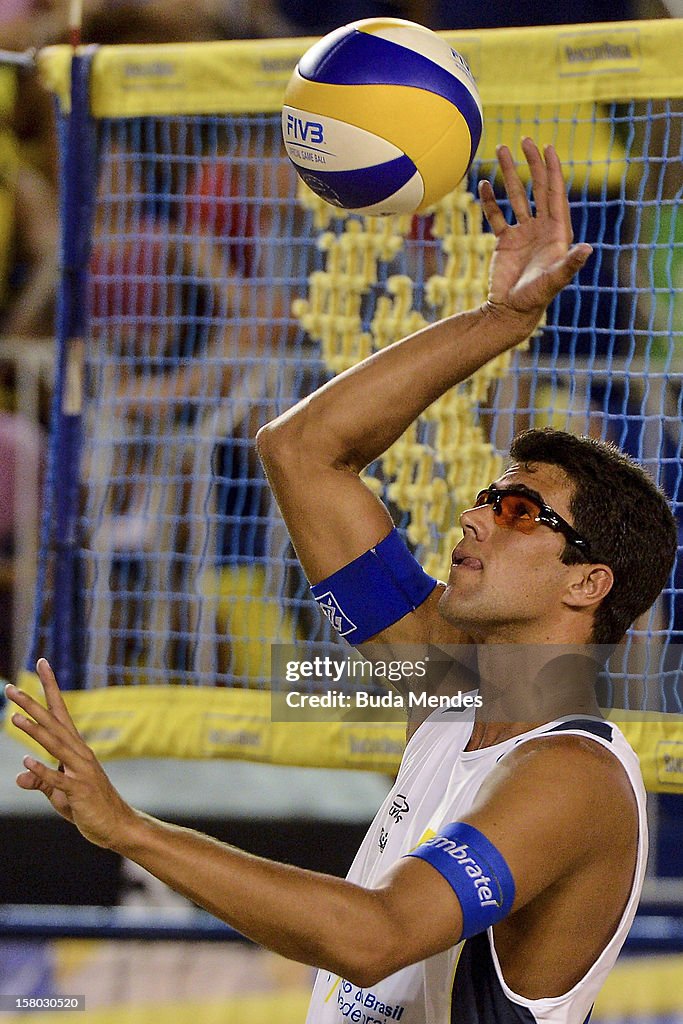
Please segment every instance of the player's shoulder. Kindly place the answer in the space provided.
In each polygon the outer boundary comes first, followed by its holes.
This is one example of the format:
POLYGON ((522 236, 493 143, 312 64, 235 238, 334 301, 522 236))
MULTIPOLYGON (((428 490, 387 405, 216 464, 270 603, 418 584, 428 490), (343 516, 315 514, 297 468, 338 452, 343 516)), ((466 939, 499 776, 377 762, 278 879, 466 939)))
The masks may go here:
POLYGON ((612 724, 601 718, 567 718, 539 728, 526 735, 522 735, 506 756, 506 763, 524 766, 528 770, 546 772, 560 763, 573 774, 611 773, 624 774, 623 755, 624 744, 619 742, 622 737, 612 724))
POLYGON ((515 745, 500 763, 500 769, 504 772, 508 793, 518 793, 526 801, 532 792, 538 800, 552 802, 560 814, 564 812, 573 820, 600 818, 603 824, 611 822, 618 831, 634 817, 638 798, 637 762, 633 754, 633 764, 629 763, 632 752, 617 730, 609 723, 595 720, 575 721, 548 728, 515 745))
POLYGON ((616 725, 602 718, 576 715, 556 720, 520 736, 506 757, 508 761, 524 763, 527 758, 534 764, 548 764, 558 761, 572 767, 572 771, 616 773, 622 775, 627 771, 627 763, 637 764, 637 757, 616 725))

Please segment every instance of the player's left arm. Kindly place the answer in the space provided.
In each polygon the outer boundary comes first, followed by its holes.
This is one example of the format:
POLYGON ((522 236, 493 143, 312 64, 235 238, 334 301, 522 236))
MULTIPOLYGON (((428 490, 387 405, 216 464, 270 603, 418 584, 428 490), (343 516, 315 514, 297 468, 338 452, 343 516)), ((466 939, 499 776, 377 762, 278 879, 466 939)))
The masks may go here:
POLYGON ((439 835, 425 843, 395 865, 385 883, 388 898, 402 904, 406 888, 416 894, 422 885, 423 906, 429 906, 429 927, 434 932, 423 953, 426 957, 462 938, 470 937, 525 908, 553 914, 559 928, 562 917, 554 900, 569 880, 577 883, 571 892, 586 892, 586 919, 594 912, 617 919, 627 901, 634 874, 638 844, 638 812, 635 794, 624 768, 615 756, 591 739, 559 735, 530 740, 505 757, 488 776, 472 808, 460 821, 444 826, 439 835), (614 907, 598 898, 594 878, 602 876, 614 907), (444 943, 450 919, 450 943, 444 943))
POLYGON ((622 771, 574 743, 569 772, 563 738, 528 745, 497 768, 467 820, 468 858, 452 857, 446 867, 429 857, 407 856, 397 864, 377 888, 364 888, 347 881, 258 858, 193 831, 168 824, 136 811, 123 800, 74 726, 48 664, 43 659, 37 664, 48 707, 9 685, 6 693, 23 713, 12 717, 15 724, 62 764, 58 771, 27 755, 17 782, 23 790, 41 790, 60 814, 75 824, 89 841, 114 850, 131 859, 256 942, 283 955, 336 973, 361 986, 369 986, 408 964, 427 958, 530 903, 566 874, 597 857, 616 855, 629 841, 635 813, 622 771), (604 809, 595 817, 596 793, 604 793, 604 809), (476 871, 478 858, 486 863, 486 877, 476 871))

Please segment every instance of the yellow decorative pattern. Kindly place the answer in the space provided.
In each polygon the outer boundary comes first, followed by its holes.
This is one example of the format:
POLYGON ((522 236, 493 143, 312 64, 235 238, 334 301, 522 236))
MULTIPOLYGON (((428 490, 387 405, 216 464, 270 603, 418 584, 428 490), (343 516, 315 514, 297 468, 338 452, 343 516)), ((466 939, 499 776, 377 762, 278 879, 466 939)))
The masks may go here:
MULTIPOLYGON (((317 245, 325 255, 325 270, 315 270, 309 277, 308 298, 295 300, 292 311, 311 338, 319 342, 326 365, 336 375, 365 357, 424 327, 428 321, 414 305, 414 283, 405 273, 387 277, 384 294, 378 295, 369 332, 363 329, 362 308, 367 295, 379 285, 379 262, 390 263, 402 250, 412 225, 412 217, 350 217, 321 200, 300 182, 299 202, 313 213, 315 226, 322 232, 317 245), (334 222, 342 225, 342 231, 329 230, 334 222)), ((448 561, 448 553, 460 537, 459 514, 469 504, 476 490, 497 476, 502 464, 478 420, 479 407, 486 403, 493 383, 507 374, 512 356, 508 351, 435 402, 379 460, 379 477, 386 482, 389 502, 409 516, 408 540, 420 550, 426 571, 438 576, 448 561)), ((486 296, 490 260, 496 240, 484 231, 479 203, 462 185, 435 206, 431 232, 439 241, 446 258, 444 273, 433 273, 426 279, 425 298, 436 320, 480 305, 486 296)), ((375 490, 381 489, 381 481, 366 474, 366 481, 375 490)))
POLYGON ((346 214, 324 202, 300 182, 298 196, 301 203, 313 212, 315 225, 322 233, 318 240, 318 247, 326 256, 325 270, 315 270, 309 277, 308 298, 295 300, 292 307, 293 313, 312 339, 320 342, 324 360, 332 372, 339 373, 365 358, 372 350, 372 337, 362 329, 361 309, 364 296, 377 284, 378 262, 390 262, 403 247, 404 236, 410 225, 411 217, 369 217, 362 220, 346 218, 346 214), (335 220, 345 220, 341 235, 326 229, 335 220))

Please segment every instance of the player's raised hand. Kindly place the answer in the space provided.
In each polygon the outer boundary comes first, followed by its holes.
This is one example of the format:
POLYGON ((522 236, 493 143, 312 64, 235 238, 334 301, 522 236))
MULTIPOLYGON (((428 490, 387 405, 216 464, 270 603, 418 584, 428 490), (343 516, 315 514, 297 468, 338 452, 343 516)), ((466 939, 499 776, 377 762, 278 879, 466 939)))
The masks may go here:
POLYGON ((565 183, 560 161, 553 147, 546 147, 543 156, 532 139, 524 138, 522 146, 530 171, 535 211, 531 210, 524 186, 517 172, 510 150, 505 145, 498 148, 498 159, 506 189, 517 222, 513 225, 508 224, 495 198, 491 184, 486 179, 480 182, 479 193, 483 211, 496 238, 496 247, 491 264, 488 301, 491 308, 498 311, 539 318, 557 293, 564 288, 585 263, 593 250, 588 243, 573 244, 573 234, 565 183))
POLYGON ((14 725, 36 741, 59 762, 59 769, 50 768, 32 756, 27 754, 23 760, 25 770, 16 777, 17 784, 21 789, 42 791, 59 814, 76 825, 80 832, 90 841, 105 848, 115 846, 116 839, 135 818, 135 812, 121 797, 113 786, 93 753, 80 736, 72 720, 50 666, 44 658, 37 662, 37 670, 46 699, 46 707, 24 692, 11 685, 6 686, 6 696, 25 713, 14 713, 11 718, 14 725))

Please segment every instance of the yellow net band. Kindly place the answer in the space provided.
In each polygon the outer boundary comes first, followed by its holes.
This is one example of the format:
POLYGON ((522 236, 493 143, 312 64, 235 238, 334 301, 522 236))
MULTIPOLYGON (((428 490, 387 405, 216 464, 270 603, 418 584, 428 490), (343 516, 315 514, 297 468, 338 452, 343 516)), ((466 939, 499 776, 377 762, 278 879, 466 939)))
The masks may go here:
MULTIPOLYGON (((221 758, 309 767, 355 768, 392 772, 398 767, 404 748, 405 725, 399 722, 355 723, 338 721, 318 722, 272 722, 271 691, 202 687, 176 687, 143 685, 133 687, 109 687, 97 690, 66 692, 65 699, 76 725, 88 745, 103 759, 168 757, 200 759, 221 758)), ((42 692, 37 674, 23 671, 17 684, 40 701, 42 692)), ((42 749, 13 726, 8 714, 5 718, 6 732, 44 757, 42 749)))
MULTIPOLYGON (((143 685, 66 693, 67 704, 79 731, 98 756, 106 759, 143 757, 224 758, 321 768, 362 769, 393 773, 397 770, 404 749, 405 723, 397 721, 357 722, 272 722, 272 697, 269 691, 217 689, 206 687, 164 687, 143 685)), ((646 788, 652 792, 683 793, 683 745, 680 715, 617 711, 607 713, 638 751, 646 788)), ((40 700, 41 688, 36 673, 23 672, 18 682, 22 689, 40 700)), ((6 732, 41 754, 43 750, 12 725, 9 714, 5 719, 6 732)))
MULTIPOLYGON (((683 96, 683 19, 662 19, 619 23, 442 33, 466 57, 474 73, 484 105, 546 104, 675 98, 683 96)), ((102 47, 94 55, 91 111, 96 118, 257 112, 274 113, 280 109, 285 86, 299 57, 314 39, 293 39, 102 47)), ((64 46, 45 49, 40 56, 41 73, 47 86, 57 93, 65 110, 68 106, 71 48, 64 46)))

